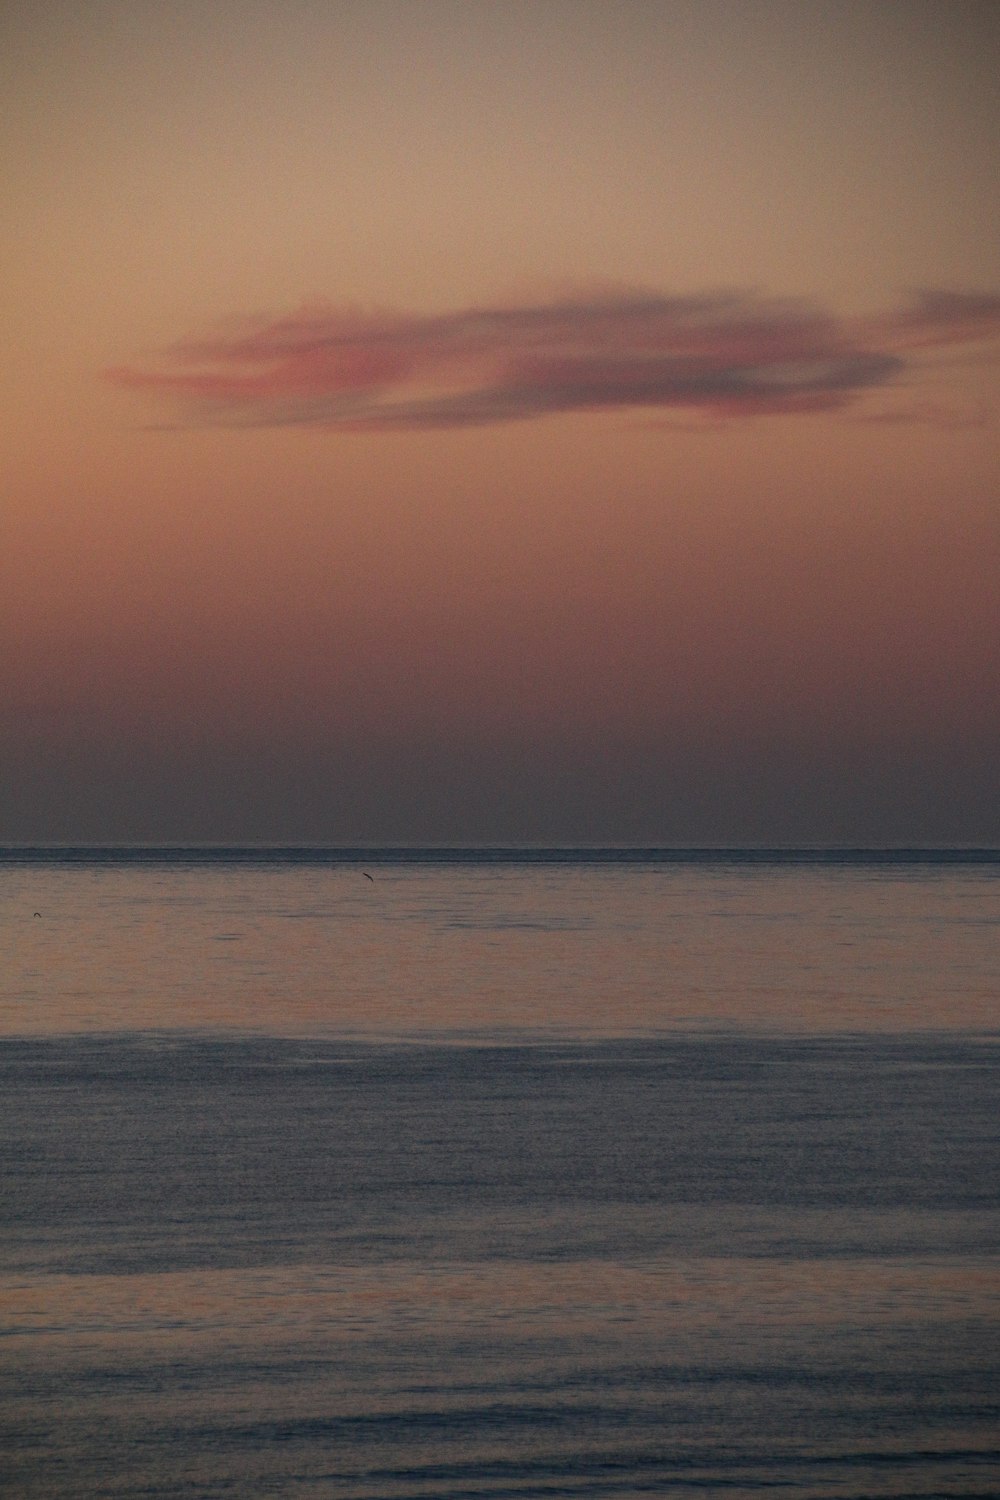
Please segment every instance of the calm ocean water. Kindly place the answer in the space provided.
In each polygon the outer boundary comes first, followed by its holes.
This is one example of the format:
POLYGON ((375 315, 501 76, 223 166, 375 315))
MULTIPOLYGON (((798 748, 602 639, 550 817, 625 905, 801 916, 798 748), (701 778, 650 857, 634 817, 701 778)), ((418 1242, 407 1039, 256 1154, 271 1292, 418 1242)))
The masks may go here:
POLYGON ((0 1493, 14 1497, 350 1497, 361 1500, 640 1496, 982 1497, 1000 1494, 1000 1277, 1000 857, 988 854, 828 855, 349 851, 6 851, 0 851, 0 1193, 0 1493))

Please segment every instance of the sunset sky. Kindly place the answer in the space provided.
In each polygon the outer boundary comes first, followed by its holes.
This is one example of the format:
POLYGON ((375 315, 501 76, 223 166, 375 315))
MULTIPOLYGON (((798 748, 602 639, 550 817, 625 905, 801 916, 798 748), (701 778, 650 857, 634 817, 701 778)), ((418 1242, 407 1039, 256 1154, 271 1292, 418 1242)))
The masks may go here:
POLYGON ((0 9, 4 221, 0 266, 4 337, 0 525, 0 842, 119 841, 982 844, 1000 842, 1000 86, 1000 6, 963 0, 213 0, 7 0, 0 9))

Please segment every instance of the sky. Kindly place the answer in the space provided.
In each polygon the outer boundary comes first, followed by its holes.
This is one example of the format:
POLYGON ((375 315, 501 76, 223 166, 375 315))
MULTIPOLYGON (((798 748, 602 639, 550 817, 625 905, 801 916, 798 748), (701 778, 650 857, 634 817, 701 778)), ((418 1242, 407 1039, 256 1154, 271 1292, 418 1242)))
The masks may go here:
POLYGON ((1000 235, 998 227, 1000 8, 977 0, 615 0, 6 0, 0 5, 2 406, 0 416, 0 842, 1000 844, 1000 235))

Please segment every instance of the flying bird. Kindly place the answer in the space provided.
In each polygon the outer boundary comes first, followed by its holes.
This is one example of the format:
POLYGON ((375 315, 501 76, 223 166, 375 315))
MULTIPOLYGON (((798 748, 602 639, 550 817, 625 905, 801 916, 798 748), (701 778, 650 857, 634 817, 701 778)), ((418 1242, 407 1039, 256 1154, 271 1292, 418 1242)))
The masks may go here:
POLYGON ((374 883, 374 878, 368 871, 363 871, 363 876, 374 883))

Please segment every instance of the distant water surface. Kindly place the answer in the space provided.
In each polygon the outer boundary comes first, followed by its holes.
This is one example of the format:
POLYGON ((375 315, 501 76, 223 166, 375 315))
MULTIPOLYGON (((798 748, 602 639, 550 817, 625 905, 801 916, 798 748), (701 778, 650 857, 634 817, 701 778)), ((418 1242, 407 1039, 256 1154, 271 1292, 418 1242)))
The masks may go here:
POLYGON ((0 851, 0 916, 6 960, 0 978, 0 1298, 0 1491, 18 1497, 340 1496, 368 1500, 573 1496, 984 1497, 1000 1493, 1000 1358, 998 1354, 1000 863, 989 851, 800 851, 0 851))
POLYGON ((133 851, 8 853, 0 859, 1 913, 9 958, 0 996, 0 1034, 235 1028, 279 1035, 459 1039, 659 1035, 680 1028, 758 1028, 797 1033, 946 1029, 991 1030, 996 1026, 1000 861, 981 852, 879 853, 748 851, 723 855, 594 851, 574 861, 561 851, 368 851, 133 851))

